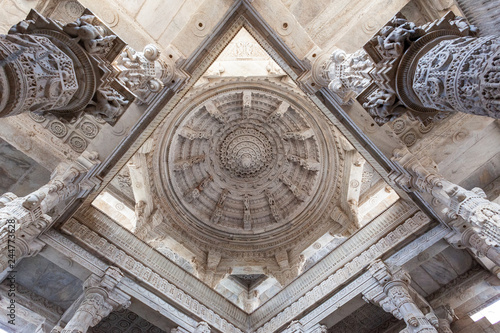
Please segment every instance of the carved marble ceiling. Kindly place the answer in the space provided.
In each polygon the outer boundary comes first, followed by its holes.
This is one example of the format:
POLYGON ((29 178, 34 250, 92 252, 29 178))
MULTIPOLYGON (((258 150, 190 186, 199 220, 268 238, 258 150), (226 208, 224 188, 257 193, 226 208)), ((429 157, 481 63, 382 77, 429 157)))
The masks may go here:
POLYGON ((93 205, 185 269, 198 277, 246 311, 251 312, 340 244, 353 233, 395 202, 398 197, 331 122, 270 57, 244 27, 167 117, 104 191, 98 196, 93 205), (240 276, 259 276, 258 282, 249 284, 241 283, 240 276), (135 210, 135 219, 130 219, 130 212, 135 210))
POLYGON ((165 216, 170 216, 168 223, 185 238, 203 248, 221 251, 244 252, 268 251, 289 244, 303 232, 310 233, 313 224, 316 229, 320 224, 331 223, 326 207, 339 203, 339 191, 334 191, 343 162, 339 160, 340 150, 337 146, 334 130, 328 127, 326 120, 304 99, 276 84, 258 84, 244 81, 225 84, 198 95, 178 110, 179 116, 175 123, 171 122, 165 124, 156 137, 150 172, 156 204, 165 216))

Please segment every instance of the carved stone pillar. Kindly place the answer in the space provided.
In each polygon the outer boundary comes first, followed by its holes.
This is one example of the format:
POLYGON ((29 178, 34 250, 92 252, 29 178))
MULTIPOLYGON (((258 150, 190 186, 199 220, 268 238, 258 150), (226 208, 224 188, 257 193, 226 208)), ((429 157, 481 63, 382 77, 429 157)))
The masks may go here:
POLYGON ((96 325, 113 311, 122 308, 127 308, 130 304, 130 297, 115 288, 120 281, 123 275, 119 269, 115 267, 109 267, 103 277, 99 277, 95 275, 91 275, 84 283, 84 297, 82 302, 71 319, 60 333, 83 333, 87 332, 88 328, 96 325))
POLYGON ((391 313, 399 320, 403 319, 407 326, 406 330, 408 333, 425 332, 437 332, 436 328, 438 324, 437 318, 426 303, 425 306, 429 308, 429 312, 425 315, 422 311, 422 304, 417 304, 426 302, 409 286, 410 280, 409 275, 405 272, 401 271, 391 274, 382 262, 378 261, 370 266, 369 271, 377 281, 377 284, 362 293, 365 300, 381 307, 387 312, 391 313))
POLYGON ((74 22, 63 25, 56 21, 44 17, 32 9, 26 19, 11 28, 8 35, 0 35, 0 117, 13 116, 28 111, 40 114, 48 112, 65 119, 70 120, 84 112, 101 117, 113 126, 136 96, 142 104, 149 102, 151 93, 158 93, 164 86, 164 82, 170 82, 174 74, 173 68, 164 61, 159 62, 159 51, 152 45, 148 45, 143 52, 137 52, 128 46, 88 10, 74 22))
POLYGON ((454 312, 453 309, 451 309, 449 305, 444 305, 446 306, 441 306, 435 309, 435 312, 438 318, 439 325, 438 332, 441 333, 454 333, 451 329, 450 325, 456 317, 454 312))
MULTIPOLYGON (((24 197, 19 198, 10 192, 0 196, 0 250, 5 260, 0 261, 0 272, 5 272, 7 268, 12 269, 23 257, 35 255, 42 249, 43 245, 36 237, 49 228, 53 219, 47 214, 60 203, 75 196, 85 196, 97 187, 98 181, 88 175, 88 171, 95 167, 99 162, 96 154, 84 153, 73 164, 61 163, 53 173, 50 181, 38 190, 24 197)), ((4 278, 6 274, 0 274, 0 278, 4 278)))
MULTIPOLYGON (((500 249, 496 246, 488 244, 485 239, 481 237, 479 233, 472 228, 473 227, 462 226, 463 230, 462 229, 461 233, 458 232, 447 237, 448 242, 454 246, 465 247, 473 250, 480 256, 485 256, 498 266, 500 266, 500 249)), ((457 224, 456 229, 460 230, 460 226, 457 224)))
POLYGON ((455 228, 460 234, 464 234, 464 244, 477 248, 486 255, 490 255, 498 261, 498 257, 494 252, 494 248, 486 250, 482 244, 500 246, 500 205, 486 199, 484 191, 479 188, 475 188, 469 191, 446 180, 436 172, 435 166, 430 162, 425 165, 407 150, 395 150, 393 159, 398 165, 400 170, 392 172, 390 176, 400 187, 409 192, 416 191, 429 193, 442 204, 446 207, 448 216, 454 219, 461 218, 454 223, 455 228), (475 235, 482 239, 480 243, 475 235))
POLYGON ((74 68, 74 63, 70 57, 50 41, 47 37, 33 35, 13 34, 11 35, 0 35, 0 56, 3 64, 0 68, 0 93, 1 97, 0 110, 0 117, 15 115, 27 111, 41 112, 45 111, 63 109, 68 106, 79 89, 78 78, 74 68))
POLYGON ((278 266, 274 268, 267 267, 264 269, 264 273, 275 278, 283 287, 287 285, 297 277, 300 273, 305 262, 305 257, 300 254, 299 258, 295 259, 295 263, 289 261, 294 258, 289 258, 287 251, 280 251, 275 256, 278 266))
POLYGON ((368 88, 358 98, 377 123, 382 124, 392 120, 404 112, 411 111, 413 115, 424 121, 441 116, 445 113, 457 111, 500 119, 499 81, 500 73, 500 38, 496 36, 476 37, 477 29, 469 24, 463 19, 450 12, 440 20, 419 27, 398 14, 363 47, 375 64, 369 73, 374 85, 368 88))
POLYGON ((499 26, 500 28, 500 11, 498 7, 499 4, 497 0, 455 0, 455 1, 468 20, 479 28, 481 35, 499 35, 500 33, 499 26))
POLYGON ((414 107, 423 110, 435 110, 449 112, 457 111, 500 119, 500 99, 498 98, 500 91, 500 38, 495 36, 482 37, 478 38, 468 37, 454 38, 441 41, 429 50, 423 49, 414 55, 411 61, 418 60, 413 77, 412 91, 417 98, 410 96, 411 92, 406 89, 402 90, 409 95, 407 100, 414 103, 414 107))

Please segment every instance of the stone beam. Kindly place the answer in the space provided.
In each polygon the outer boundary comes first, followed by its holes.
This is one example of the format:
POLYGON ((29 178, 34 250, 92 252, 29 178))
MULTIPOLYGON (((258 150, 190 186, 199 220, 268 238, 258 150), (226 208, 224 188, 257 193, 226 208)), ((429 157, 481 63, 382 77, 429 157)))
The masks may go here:
MULTIPOLYGON (((131 296, 149 309, 153 309, 158 312, 163 316, 190 332, 196 327, 196 322, 181 312, 175 307, 170 304, 175 304, 175 295, 172 299, 165 295, 161 297, 141 286, 135 281, 125 276, 121 280, 119 287, 123 292, 131 296), (171 299, 167 303, 165 299, 171 299)), ((40 240, 57 251, 64 254, 83 267, 92 273, 99 276, 103 275, 106 270, 109 266, 102 261, 61 234, 54 230, 50 230, 40 236, 40 240)), ((61 326, 64 326, 72 317, 79 303, 78 299, 74 304, 73 309, 68 309, 62 318, 61 326)), ((136 309, 135 303, 133 303, 132 308, 136 309)), ((193 303, 192 306, 200 306, 193 303)))
MULTIPOLYGON (((391 247, 396 246, 399 241, 395 242, 395 234, 389 234, 367 250, 358 255, 313 288, 306 294, 294 302, 290 302, 286 308, 280 310, 281 315, 275 316, 260 325, 252 320, 256 313, 262 310, 262 306, 250 316, 251 323, 257 333, 275 332, 288 322, 295 319, 310 306, 314 305, 326 295, 335 291, 339 286, 344 284, 359 273, 378 257, 388 251, 383 247, 387 246, 391 247), (393 239, 389 243, 388 239, 393 239)), ((343 304, 344 304, 369 286, 373 281, 370 276, 365 273, 349 284, 346 288, 342 289, 336 293, 329 299, 313 309, 309 314, 299 320, 307 328, 311 327, 317 323, 343 304)), ((419 228, 431 221, 422 213, 418 212, 414 217, 409 219, 403 224, 396 228, 397 238, 402 240, 419 228)), ((401 255, 401 263, 405 262, 407 255, 401 255)), ((329 258, 327 256, 322 261, 329 258)), ((303 275, 300 279, 305 279, 303 275)))

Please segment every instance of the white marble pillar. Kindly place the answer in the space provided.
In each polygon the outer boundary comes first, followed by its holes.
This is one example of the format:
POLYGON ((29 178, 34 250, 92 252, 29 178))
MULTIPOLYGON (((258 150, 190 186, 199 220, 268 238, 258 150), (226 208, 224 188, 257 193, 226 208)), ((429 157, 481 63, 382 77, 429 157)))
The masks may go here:
POLYGON ((410 281, 410 277, 405 271, 399 271, 391 274, 383 262, 378 261, 370 266, 369 271, 377 282, 373 285, 363 292, 363 299, 368 302, 372 303, 381 307, 387 312, 392 313, 398 320, 404 320, 407 326, 405 332, 412 333, 437 333, 436 328, 439 322, 433 312, 424 313, 418 303, 420 300, 413 296, 417 293, 409 287, 410 281))
POLYGON ((71 319, 60 333, 85 333, 89 328, 98 324, 101 320, 109 315, 113 311, 122 308, 127 308, 130 304, 130 297, 115 288, 120 281, 123 275, 119 269, 115 267, 109 267, 102 278, 93 274, 84 282, 84 297, 82 302, 71 319))
POLYGON ((48 214, 52 209, 69 199, 79 196, 86 196, 98 186, 99 182, 96 178, 89 176, 88 172, 97 166, 99 162, 96 154, 85 152, 73 163, 61 163, 53 173, 49 182, 36 191, 24 197, 19 198, 10 192, 0 196, 0 250, 2 254, 0 261, 0 279, 4 278, 7 271, 13 268, 23 257, 35 255, 42 249, 43 243, 37 240, 38 236, 51 226, 53 219, 48 214))
POLYGON ((464 245, 475 248, 485 254, 492 257, 494 262, 498 262, 498 256, 493 248, 486 249, 485 246, 500 247, 500 205, 488 200, 483 190, 479 188, 468 190, 450 182, 437 173, 431 163, 426 164, 415 157, 406 149, 399 149, 394 152, 393 161, 397 164, 398 170, 391 173, 389 177, 404 190, 410 192, 416 191, 430 194, 444 206, 448 216, 455 220, 452 224, 457 232, 464 235, 464 245))

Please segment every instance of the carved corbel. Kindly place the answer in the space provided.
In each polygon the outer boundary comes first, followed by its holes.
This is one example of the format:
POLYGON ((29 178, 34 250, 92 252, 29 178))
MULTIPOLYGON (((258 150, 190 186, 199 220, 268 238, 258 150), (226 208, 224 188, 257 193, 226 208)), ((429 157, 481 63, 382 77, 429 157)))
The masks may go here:
POLYGON ((166 82, 170 83, 174 77, 173 64, 166 61, 160 58, 160 52, 156 46, 152 44, 147 44, 142 52, 135 51, 132 47, 126 46, 122 53, 113 61, 113 66, 118 73, 118 80, 127 87, 130 91, 136 95, 140 104, 148 103, 152 98, 153 94, 160 92, 164 87, 166 82))
POLYGON ((221 260, 221 253, 219 252, 210 250, 207 254, 206 259, 202 262, 198 262, 197 258, 193 257, 192 262, 198 274, 198 277, 208 285, 214 288, 219 284, 221 280, 231 274, 231 269, 224 271, 217 271, 221 260))
POLYGON ((305 333, 302 323, 299 322, 301 321, 293 320, 288 326, 286 330, 281 333, 305 333))
POLYGON ((323 87, 327 87, 330 81, 331 81, 328 76, 328 72, 330 65, 332 61, 329 54, 323 51, 317 47, 315 47, 306 55, 306 59, 310 64, 310 69, 300 76, 298 79, 299 86, 305 91, 311 94, 315 94, 317 91, 323 87))
POLYGON ((264 270, 266 275, 274 277, 283 287, 287 285, 299 275, 305 262, 305 257, 302 255, 295 259, 296 262, 292 261, 291 263, 287 251, 283 250, 275 254, 275 258, 277 263, 277 267, 275 268, 266 267, 264 270))
POLYGON ((437 316, 439 323, 439 327, 438 332, 441 333, 454 333, 451 329, 450 324, 457 318, 455 314, 453 309, 448 305, 446 304, 435 309, 435 312, 437 316))
POLYGON ((198 323, 194 332, 195 333, 210 333, 211 331, 211 329, 208 323, 202 321, 198 323))

